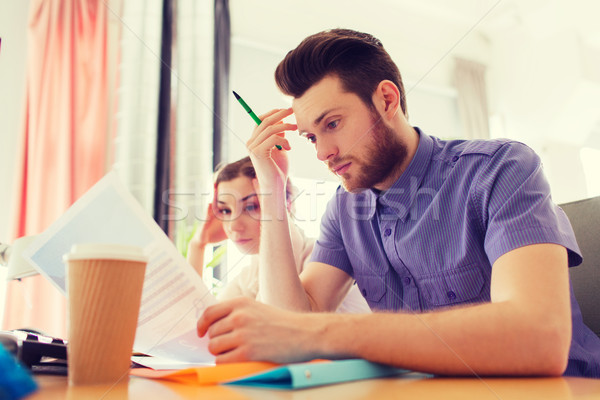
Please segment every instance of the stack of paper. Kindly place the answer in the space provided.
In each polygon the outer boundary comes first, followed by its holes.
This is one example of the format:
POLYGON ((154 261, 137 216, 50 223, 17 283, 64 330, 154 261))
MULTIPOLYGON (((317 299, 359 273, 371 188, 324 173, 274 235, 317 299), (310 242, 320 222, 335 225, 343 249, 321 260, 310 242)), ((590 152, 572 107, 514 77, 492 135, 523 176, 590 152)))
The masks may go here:
POLYGON ((131 194, 122 183, 115 172, 110 172, 84 195, 60 218, 27 248, 22 257, 33 263, 34 267, 64 294, 66 293, 66 271, 62 256, 69 251, 73 244, 92 242, 99 243, 117 243, 142 247, 149 260, 147 267, 134 349, 139 352, 159 357, 165 366, 168 362, 177 362, 177 366, 191 365, 214 364, 214 357, 207 351, 207 338, 198 338, 195 324, 205 308, 216 301, 198 275, 177 250, 171 241, 131 194))

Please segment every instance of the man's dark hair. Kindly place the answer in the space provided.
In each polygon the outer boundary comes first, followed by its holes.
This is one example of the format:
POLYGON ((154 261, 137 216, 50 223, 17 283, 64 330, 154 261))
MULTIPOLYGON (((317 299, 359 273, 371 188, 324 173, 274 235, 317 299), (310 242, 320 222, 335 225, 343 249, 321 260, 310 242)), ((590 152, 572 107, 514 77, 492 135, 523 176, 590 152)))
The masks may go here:
POLYGON ((281 91, 296 98, 301 97, 307 90, 326 76, 333 75, 339 77, 345 90, 357 94, 369 108, 373 109, 372 96, 378 85, 383 80, 391 80, 398 88, 401 96, 400 103, 402 111, 407 117, 405 93, 400 72, 398 68, 384 48, 381 42, 371 35, 347 29, 333 29, 317 33, 306 38, 280 62, 275 72, 275 80, 281 91))

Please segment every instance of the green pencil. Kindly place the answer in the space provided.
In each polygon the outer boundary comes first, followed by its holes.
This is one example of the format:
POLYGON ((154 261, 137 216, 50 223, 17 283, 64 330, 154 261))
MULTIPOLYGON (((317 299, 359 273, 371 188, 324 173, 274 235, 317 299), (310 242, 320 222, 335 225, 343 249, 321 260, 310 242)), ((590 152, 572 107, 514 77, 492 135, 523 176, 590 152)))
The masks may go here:
MULTIPOLYGON (((233 92, 234 95, 237 100, 251 117, 256 123, 258 125, 260 125, 262 121, 256 115, 243 99, 234 91, 233 92)), ((274 146, 279 150, 282 150, 282 147, 279 145, 274 146)))

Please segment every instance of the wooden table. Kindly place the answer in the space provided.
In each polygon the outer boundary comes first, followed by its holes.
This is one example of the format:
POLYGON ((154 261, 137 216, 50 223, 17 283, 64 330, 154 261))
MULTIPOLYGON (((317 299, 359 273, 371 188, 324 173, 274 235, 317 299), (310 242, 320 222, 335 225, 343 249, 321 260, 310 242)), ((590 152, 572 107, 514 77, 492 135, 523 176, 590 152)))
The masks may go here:
POLYGON ((69 387, 65 376, 36 375, 40 389, 26 400, 51 399, 88 400, 137 399, 146 400, 159 399, 163 400, 176 399, 288 399, 325 399, 329 400, 342 399, 410 399, 479 400, 492 399, 496 400, 531 399, 549 400, 560 399, 600 399, 600 379, 568 378, 432 378, 417 374, 411 374, 398 378, 367 380, 294 391, 287 391, 224 386, 190 386, 168 381, 132 377, 113 386, 89 386, 69 387))

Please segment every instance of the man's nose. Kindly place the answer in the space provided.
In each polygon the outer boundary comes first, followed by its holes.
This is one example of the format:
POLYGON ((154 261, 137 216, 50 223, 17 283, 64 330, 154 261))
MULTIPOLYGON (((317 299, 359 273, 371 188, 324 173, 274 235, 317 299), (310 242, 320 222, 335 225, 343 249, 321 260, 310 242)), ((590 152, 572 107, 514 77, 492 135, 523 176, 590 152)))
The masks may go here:
POLYGON ((321 161, 326 161, 338 154, 338 149, 335 143, 331 141, 327 140, 322 140, 317 142, 316 146, 317 154, 317 158, 321 161))

